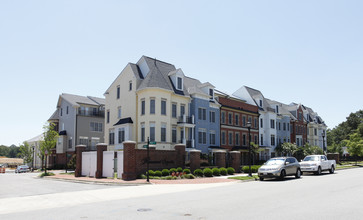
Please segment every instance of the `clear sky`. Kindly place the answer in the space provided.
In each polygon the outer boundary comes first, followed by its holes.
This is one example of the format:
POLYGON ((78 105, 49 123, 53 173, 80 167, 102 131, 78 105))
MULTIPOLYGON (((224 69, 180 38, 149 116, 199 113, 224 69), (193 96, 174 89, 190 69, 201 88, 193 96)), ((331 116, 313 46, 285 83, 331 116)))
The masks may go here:
POLYGON ((343 121, 351 113, 363 108, 362 88, 363 80, 363 1, 336 1, 332 0, 320 1, 270 1, 126 1, 10 1, 0 1, 0 102, 0 144, 8 145, 21 143, 42 133, 42 127, 55 110, 59 94, 64 93, 102 97, 104 92, 126 65, 129 62, 135 63, 143 54, 173 64, 188 76, 212 83, 217 89, 231 93, 244 85, 258 89, 268 98, 288 104, 292 102, 301 103, 310 107, 322 117, 331 129, 343 121))

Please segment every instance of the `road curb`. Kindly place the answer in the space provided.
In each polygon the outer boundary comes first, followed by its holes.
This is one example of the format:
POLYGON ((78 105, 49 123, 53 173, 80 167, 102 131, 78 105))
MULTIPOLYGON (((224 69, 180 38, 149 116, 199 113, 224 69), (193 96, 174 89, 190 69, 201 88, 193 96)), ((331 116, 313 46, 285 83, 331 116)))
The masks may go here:
POLYGON ((153 183, 129 183, 111 182, 106 182, 87 180, 83 180, 69 179, 54 177, 42 177, 36 176, 38 177, 33 177, 35 178, 51 180, 67 182, 81 183, 88 184, 104 185, 123 186, 135 186, 146 185, 150 185, 153 183))

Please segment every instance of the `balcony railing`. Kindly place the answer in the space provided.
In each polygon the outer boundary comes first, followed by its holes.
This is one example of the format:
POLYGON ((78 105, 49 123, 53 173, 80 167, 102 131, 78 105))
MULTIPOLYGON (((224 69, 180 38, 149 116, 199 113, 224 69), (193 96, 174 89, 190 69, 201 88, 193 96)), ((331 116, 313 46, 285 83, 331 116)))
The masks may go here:
POLYGON ((194 116, 189 116, 183 115, 185 116, 180 116, 178 119, 178 123, 181 123, 194 124, 194 116))
POLYGON ((97 117, 103 117, 105 116, 105 112, 103 111, 97 111, 83 110, 79 110, 78 113, 78 115, 84 116, 97 117))

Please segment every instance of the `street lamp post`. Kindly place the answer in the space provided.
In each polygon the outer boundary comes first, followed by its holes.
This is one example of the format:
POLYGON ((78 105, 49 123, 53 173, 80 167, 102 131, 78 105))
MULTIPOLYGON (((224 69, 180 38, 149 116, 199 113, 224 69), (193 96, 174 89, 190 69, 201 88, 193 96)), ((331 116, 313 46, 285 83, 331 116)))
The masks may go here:
POLYGON ((251 158, 251 142, 250 144, 251 140, 250 132, 251 126, 251 122, 249 121, 247 122, 248 134, 248 139, 249 155, 249 176, 252 177, 251 168, 252 159, 251 158))
POLYGON ((34 162, 35 158, 35 146, 32 146, 33 153, 32 157, 33 156, 32 166, 32 170, 34 170, 34 166, 35 160, 34 162))
POLYGON ((325 153, 326 152, 325 145, 325 133, 324 129, 322 133, 323 143, 323 152, 325 153))
POLYGON ((149 180, 149 161, 150 163, 149 156, 149 150, 150 140, 148 136, 147 145, 147 182, 151 182, 149 180))

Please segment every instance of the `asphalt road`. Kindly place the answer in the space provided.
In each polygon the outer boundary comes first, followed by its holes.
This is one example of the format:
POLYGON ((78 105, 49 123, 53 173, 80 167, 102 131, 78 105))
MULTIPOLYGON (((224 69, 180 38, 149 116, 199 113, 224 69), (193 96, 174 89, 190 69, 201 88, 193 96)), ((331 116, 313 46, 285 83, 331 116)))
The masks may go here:
MULTIPOLYGON (((106 186, 100 189, 91 189, 53 193, 40 195, 5 198, 0 199, 0 219, 280 219, 320 219, 327 219, 331 220, 340 219, 363 219, 363 168, 337 171, 334 175, 327 174, 319 176, 311 175, 304 176, 300 179, 289 178, 284 181, 277 181, 273 180, 238 183, 187 185, 153 185, 118 187, 106 186)), ((47 185, 55 182, 46 181, 47 185)), ((87 187, 84 183, 79 185, 87 187)), ((5 179, 0 177, 1 182, 5 179)), ((1 196, 4 191, 0 191, 1 196)))

